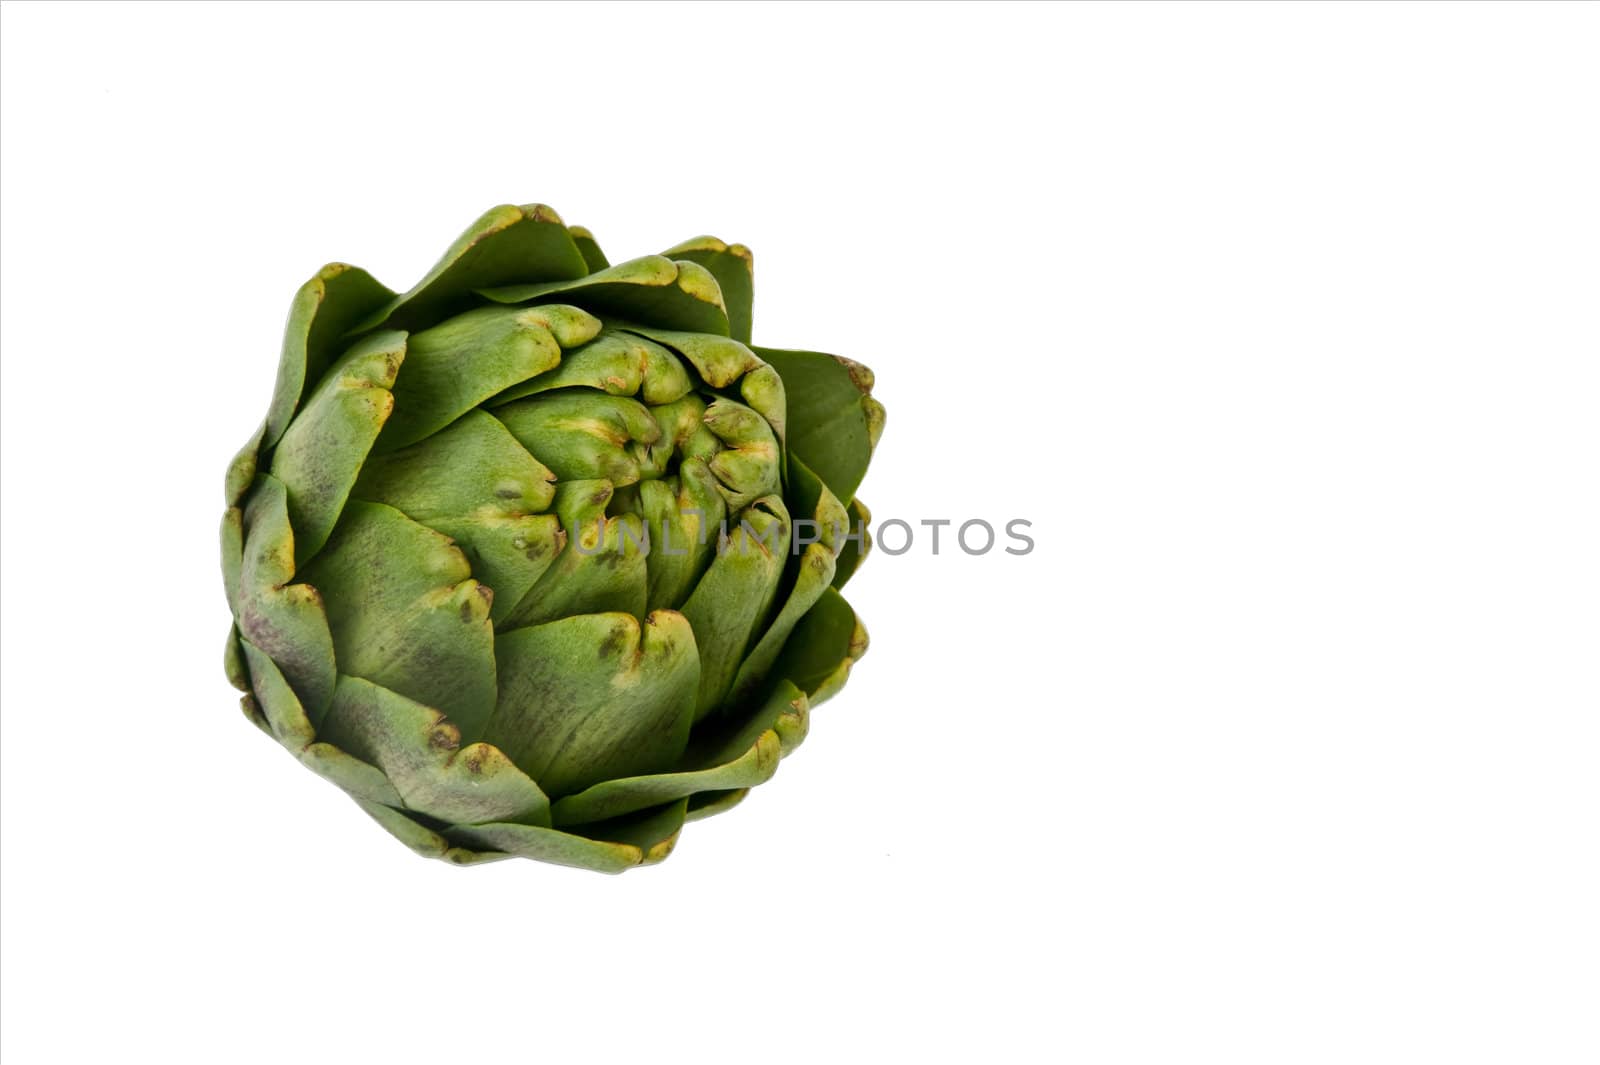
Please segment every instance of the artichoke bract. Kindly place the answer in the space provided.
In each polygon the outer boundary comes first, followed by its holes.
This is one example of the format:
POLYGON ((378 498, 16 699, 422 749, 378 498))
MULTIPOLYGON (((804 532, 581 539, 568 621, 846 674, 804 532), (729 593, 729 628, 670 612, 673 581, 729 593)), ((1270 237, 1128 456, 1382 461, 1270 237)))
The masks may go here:
POLYGON ((274 395, 263 424, 227 470, 223 573, 233 619, 225 665, 248 717, 315 772, 342 788, 379 824, 419 853, 463 864, 520 856, 613 873, 667 856, 685 822, 733 807, 806 736, 809 710, 836 692, 868 645, 864 628, 839 592, 867 551, 867 511, 855 495, 885 421, 865 366, 830 354, 751 347, 752 260, 748 249, 707 237, 612 267, 590 233, 538 205, 495 207, 470 227, 418 285, 399 296, 351 265, 329 264, 299 290, 290 311, 274 395))

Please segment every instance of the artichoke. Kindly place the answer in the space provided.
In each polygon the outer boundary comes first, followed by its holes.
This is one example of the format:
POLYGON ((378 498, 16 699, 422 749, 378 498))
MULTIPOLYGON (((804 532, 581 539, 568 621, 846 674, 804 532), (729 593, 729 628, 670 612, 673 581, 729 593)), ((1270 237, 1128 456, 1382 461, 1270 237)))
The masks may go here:
POLYGON ((494 207, 467 230, 417 286, 398 296, 356 267, 332 263, 301 287, 291 307, 271 409, 227 472, 222 565, 232 619, 225 665, 249 718, 416 852, 462 864, 519 856, 613 873, 667 856, 684 822, 732 808, 806 736, 809 710, 837 691, 868 644, 863 626, 838 592, 867 552, 867 509, 854 497, 885 421, 866 367, 825 353, 751 347, 752 261, 748 249, 707 237, 611 267, 590 233, 535 205, 494 207))

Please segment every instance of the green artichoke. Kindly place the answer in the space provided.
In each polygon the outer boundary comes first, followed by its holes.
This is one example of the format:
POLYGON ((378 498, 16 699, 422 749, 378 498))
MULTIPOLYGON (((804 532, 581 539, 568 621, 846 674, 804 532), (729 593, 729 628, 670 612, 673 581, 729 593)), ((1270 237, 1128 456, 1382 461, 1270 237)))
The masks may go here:
POLYGON ((836 692, 867 645, 865 630, 838 591, 865 555, 867 512, 855 495, 885 421, 866 367, 828 354, 750 347, 752 267, 749 250, 708 237, 611 267, 589 232, 536 205, 495 207, 470 227, 417 286, 398 296, 356 267, 332 263, 299 289, 290 312, 273 399, 264 423, 228 468, 222 537, 224 581, 233 619, 225 665, 249 718, 416 852, 462 864, 519 856, 610 872, 665 858, 685 821, 731 808, 805 737, 810 709, 836 692))

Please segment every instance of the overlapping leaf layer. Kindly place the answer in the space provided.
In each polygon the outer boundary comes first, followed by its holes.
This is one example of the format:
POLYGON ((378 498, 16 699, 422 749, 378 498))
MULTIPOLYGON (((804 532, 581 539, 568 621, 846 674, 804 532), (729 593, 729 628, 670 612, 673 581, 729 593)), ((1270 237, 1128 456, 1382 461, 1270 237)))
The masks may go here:
POLYGON ((752 277, 749 251, 708 237, 611 267, 591 235, 539 205, 495 208, 476 221, 414 289, 398 296, 355 267, 328 265, 300 290, 291 309, 273 401, 263 425, 230 466, 222 537, 225 583, 234 618, 226 662, 247 714, 309 767, 350 793, 375 820, 419 852, 463 864, 518 855, 609 872, 664 858, 685 821, 732 807, 805 737, 809 710, 838 689, 866 647, 865 631, 838 591, 865 553, 864 508, 854 497, 884 422, 866 367, 829 354, 750 347, 752 277))

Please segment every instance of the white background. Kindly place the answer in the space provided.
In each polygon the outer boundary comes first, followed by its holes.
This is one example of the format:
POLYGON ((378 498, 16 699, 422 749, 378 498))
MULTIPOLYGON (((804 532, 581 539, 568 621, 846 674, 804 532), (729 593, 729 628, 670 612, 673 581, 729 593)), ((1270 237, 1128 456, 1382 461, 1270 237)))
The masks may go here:
POLYGON ((1600 168, 1596 6, 538 7, 7 5, 3 30, 4 1046, 6 1062, 551 1061, 1587 1062, 1600 1057, 1600 549, 1600 168), (862 494, 879 517, 1032 520, 1032 555, 875 554, 849 589, 874 643, 843 695, 816 712, 809 743, 739 810, 689 827, 667 864, 613 878, 516 861, 466 870, 417 859, 245 722, 219 665, 227 619, 216 559, 224 466, 264 413, 290 295, 325 260, 355 261, 403 290, 482 209, 503 202, 548 202, 623 259, 708 231, 756 249, 756 341, 837 351, 872 365, 890 421, 862 494))

